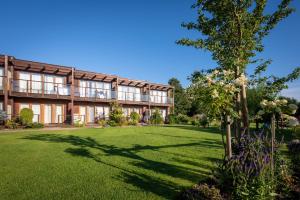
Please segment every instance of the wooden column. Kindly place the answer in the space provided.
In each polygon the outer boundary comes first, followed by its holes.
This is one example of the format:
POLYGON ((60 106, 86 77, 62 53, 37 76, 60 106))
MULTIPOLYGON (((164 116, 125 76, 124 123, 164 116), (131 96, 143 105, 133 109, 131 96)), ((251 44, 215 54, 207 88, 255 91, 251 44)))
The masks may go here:
POLYGON ((3 87, 4 97, 3 106, 3 110, 7 112, 8 98, 8 57, 9 56, 5 55, 4 73, 4 82, 3 87))
POLYGON ((74 122, 74 88, 75 90, 74 85, 74 68, 72 68, 71 75, 71 98, 70 109, 71 121, 72 126, 74 122))
POLYGON ((118 103, 118 87, 119 81, 117 76, 116 80, 115 93, 116 100, 118 103))
POLYGON ((148 96, 149 94, 148 98, 149 96, 148 101, 149 114, 150 116, 150 84, 148 84, 148 96))
POLYGON ((173 97, 172 102, 172 111, 174 115, 175 105, 175 87, 173 87, 172 90, 172 99, 173 97))

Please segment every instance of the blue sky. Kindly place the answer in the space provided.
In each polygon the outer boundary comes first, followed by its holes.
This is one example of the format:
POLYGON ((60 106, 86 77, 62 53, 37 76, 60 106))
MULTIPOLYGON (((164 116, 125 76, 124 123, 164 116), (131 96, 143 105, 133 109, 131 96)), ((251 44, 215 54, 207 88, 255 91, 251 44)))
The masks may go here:
MULTIPOLYGON (((1 6, 0 18, 2 19, 0 35, 0 54, 9 54, 18 58, 76 67, 80 69, 118 75, 129 78, 147 80, 152 82, 165 83, 172 77, 177 77, 186 87, 189 83, 186 79, 193 71, 217 66, 211 58, 210 53, 176 45, 175 40, 188 36, 197 37, 197 33, 184 30, 180 27, 181 22, 194 20, 196 16, 194 11, 190 7, 194 0, 117 0, 113 1, 105 0, 66 0, 62 1, 54 0, 29 0, 23 1, 9 0, 0 0, 1 6)), ((273 62, 267 73, 280 76, 287 74, 300 64, 300 41, 299 37, 300 27, 300 1, 294 1, 293 6, 298 10, 287 19, 279 24, 264 41, 266 51, 259 57, 272 59, 273 62)), ((300 80, 290 84, 290 89, 283 92, 284 95, 293 96, 300 100, 300 80)), ((274 9, 279 0, 269 0, 270 4, 268 9, 269 13, 274 9)))

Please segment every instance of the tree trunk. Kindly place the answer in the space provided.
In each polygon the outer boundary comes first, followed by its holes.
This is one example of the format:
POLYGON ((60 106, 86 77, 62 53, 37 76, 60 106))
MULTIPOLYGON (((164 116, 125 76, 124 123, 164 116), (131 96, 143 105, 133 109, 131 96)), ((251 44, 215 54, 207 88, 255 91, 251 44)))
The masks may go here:
POLYGON ((242 117, 244 133, 249 133, 249 119, 248 112, 247 101, 246 90, 246 86, 244 83, 241 88, 241 92, 242 108, 242 117))
POLYGON ((226 147, 227 157, 230 158, 232 157, 231 139, 231 128, 230 121, 230 117, 228 114, 226 117, 226 147))
MULTIPOLYGON (((241 111, 240 107, 241 101, 240 93, 237 93, 235 99, 235 111, 237 112, 238 116, 239 117, 234 120, 234 126, 235 132, 234 134, 236 139, 238 139, 239 138, 241 134, 240 135, 241 127, 241 121, 240 119, 241 115, 241 111)), ((238 78, 240 76, 239 67, 236 67, 235 76, 235 78, 238 78)))
POLYGON ((275 116, 276 115, 272 114, 271 123, 271 168, 272 178, 274 175, 274 156, 275 140, 275 116))

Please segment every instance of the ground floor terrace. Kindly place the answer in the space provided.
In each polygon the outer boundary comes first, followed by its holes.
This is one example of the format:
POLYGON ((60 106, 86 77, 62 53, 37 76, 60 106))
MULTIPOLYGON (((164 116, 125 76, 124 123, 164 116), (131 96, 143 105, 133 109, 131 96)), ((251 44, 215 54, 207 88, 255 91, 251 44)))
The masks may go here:
POLYGON ((211 174, 211 169, 215 166, 215 162, 222 158, 223 152, 221 137, 214 128, 204 129, 188 126, 146 126, 148 127, 102 128, 88 128, 53 130, 31 130, 0 133, 0 196, 2 200, 19 199, 43 200, 52 199, 70 199, 74 200, 95 199, 124 199, 128 200, 135 199, 173 199, 183 187, 190 187, 211 174))
MULTIPOLYGON (((68 100, 60 99, 25 98, 23 97, 16 98, 16 97, 8 100, 7 113, 9 118, 13 119, 19 116, 20 112, 23 108, 30 108, 33 112, 33 122, 42 123, 46 125, 65 124, 71 124, 78 121, 88 124, 92 124, 98 121, 103 119, 108 120, 111 109, 110 102, 98 102, 76 101, 72 102, 68 100)), ((149 118, 156 108, 159 110, 164 120, 170 112, 170 107, 163 106, 131 104, 124 104, 120 103, 124 116, 129 118, 129 117, 132 112, 136 112, 141 116, 141 121, 144 119, 149 118)), ((0 111, 3 106, 3 100, 0 95, 0 111)))

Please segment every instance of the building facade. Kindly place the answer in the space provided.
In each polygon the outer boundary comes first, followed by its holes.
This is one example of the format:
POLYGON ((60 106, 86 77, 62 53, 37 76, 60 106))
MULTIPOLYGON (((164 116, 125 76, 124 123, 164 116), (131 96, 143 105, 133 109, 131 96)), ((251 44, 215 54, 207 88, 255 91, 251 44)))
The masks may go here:
POLYGON ((159 109, 164 118, 169 114, 174 107, 174 89, 172 86, 147 82, 148 81, 132 80, 117 76, 79 70, 74 67, 69 67, 17 59, 12 56, 0 55, 0 110, 4 110, 8 114, 9 118, 17 117, 23 108, 29 108, 33 110, 34 115, 33 122, 38 122, 46 124, 65 124, 72 123, 77 120, 87 123, 94 123, 99 119, 107 119, 109 115, 111 102, 118 102, 122 107, 125 116, 129 116, 131 112, 135 111, 145 118, 149 117, 155 108, 159 109))

